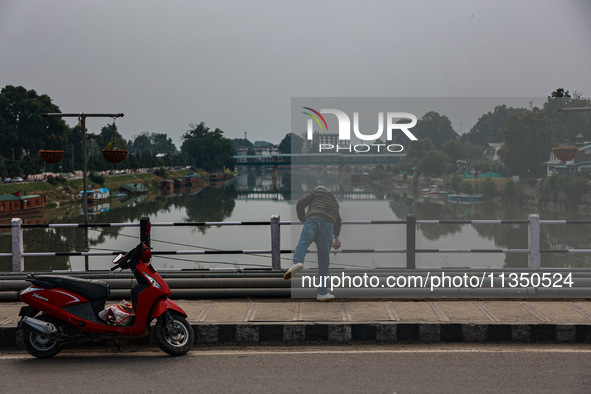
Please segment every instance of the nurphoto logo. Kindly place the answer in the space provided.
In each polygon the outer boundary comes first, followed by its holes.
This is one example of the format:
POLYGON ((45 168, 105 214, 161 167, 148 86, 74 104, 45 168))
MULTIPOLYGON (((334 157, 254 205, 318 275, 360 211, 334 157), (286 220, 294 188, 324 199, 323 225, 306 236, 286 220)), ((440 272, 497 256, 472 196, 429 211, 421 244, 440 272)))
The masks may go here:
POLYGON ((302 112, 310 117, 307 120, 307 140, 314 140, 314 121, 320 128, 321 132, 329 132, 328 125, 326 120, 323 114, 335 115, 338 123, 338 140, 347 143, 348 140, 348 145, 340 145, 337 143, 319 143, 319 152, 333 151, 338 152, 346 151, 349 152, 364 153, 369 152, 374 146, 378 152, 386 151, 392 153, 401 153, 405 148, 399 144, 375 143, 375 141, 381 138, 384 133, 384 122, 386 125, 386 141, 393 141, 394 131, 402 131, 410 141, 417 141, 416 136, 409 130, 417 124, 417 117, 410 113, 400 112, 378 112, 378 131, 368 134, 361 132, 359 125, 359 112, 353 112, 353 123, 346 112, 336 109, 321 109, 318 111, 310 107, 301 107, 307 111, 302 112), (352 135, 351 130, 352 128, 354 137, 362 141, 372 141, 372 143, 351 144, 352 135), (396 123, 403 119, 409 119, 410 123, 396 123))

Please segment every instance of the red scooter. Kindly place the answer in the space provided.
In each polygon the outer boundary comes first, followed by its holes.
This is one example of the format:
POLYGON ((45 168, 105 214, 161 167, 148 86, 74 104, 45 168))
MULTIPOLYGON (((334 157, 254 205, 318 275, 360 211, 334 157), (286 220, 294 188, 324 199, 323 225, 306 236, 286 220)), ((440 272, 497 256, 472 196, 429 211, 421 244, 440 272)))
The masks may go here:
POLYGON ((33 284, 21 292, 20 297, 23 302, 29 305, 22 308, 20 312, 21 319, 18 326, 23 330, 24 346, 31 355, 40 358, 49 358, 59 353, 64 344, 89 340, 145 337, 149 335, 151 320, 157 319, 154 329, 154 339, 161 349, 172 356, 184 355, 193 346, 194 336, 193 329, 186 319, 187 315, 179 306, 168 298, 171 294, 170 288, 151 264, 151 251, 145 244, 141 243, 125 255, 119 254, 112 262, 117 265, 110 269, 131 269, 138 283, 131 290, 132 307, 135 314, 127 326, 113 325, 99 317, 99 313, 105 308, 105 304, 110 292, 109 285, 102 281, 55 275, 28 275, 27 280, 33 284), (43 312, 40 316, 35 317, 39 312, 43 312))

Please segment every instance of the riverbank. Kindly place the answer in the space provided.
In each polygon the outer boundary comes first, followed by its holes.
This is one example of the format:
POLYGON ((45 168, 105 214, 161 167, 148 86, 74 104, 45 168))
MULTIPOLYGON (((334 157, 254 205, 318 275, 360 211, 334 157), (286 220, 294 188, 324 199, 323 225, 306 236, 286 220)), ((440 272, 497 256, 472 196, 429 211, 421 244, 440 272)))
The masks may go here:
POLYGON ((402 193, 407 193, 411 195, 419 195, 422 189, 435 185, 451 193, 459 193, 483 196, 484 200, 506 205, 519 206, 538 210, 542 209, 555 212, 561 212, 569 210, 587 214, 591 212, 591 181, 582 175, 559 175, 548 178, 538 179, 532 178, 526 179, 522 178, 515 181, 511 178, 491 178, 469 179, 457 174, 440 178, 421 177, 416 179, 382 171, 370 173, 369 189, 377 195, 384 195, 392 190, 404 185, 405 189, 400 189, 402 193))
MULTIPOLYGON (((0 184, 0 195, 5 194, 11 194, 20 191, 24 194, 44 194, 46 197, 46 204, 47 208, 58 207, 65 204, 72 204, 76 202, 76 198, 78 194, 83 188, 83 180, 80 178, 74 179, 56 178, 50 177, 43 181, 25 182, 4 184, 0 184)), ((153 172, 123 174, 101 175, 100 179, 104 181, 99 183, 91 181, 92 176, 86 181, 89 188, 99 187, 104 186, 110 189, 112 193, 120 188, 122 184, 129 184, 138 183, 144 185, 147 189, 149 195, 158 191, 160 187, 160 181, 167 179, 172 180, 183 177, 196 172, 207 178, 209 174, 201 170, 196 171, 190 168, 171 172, 165 177, 160 176, 153 172)))

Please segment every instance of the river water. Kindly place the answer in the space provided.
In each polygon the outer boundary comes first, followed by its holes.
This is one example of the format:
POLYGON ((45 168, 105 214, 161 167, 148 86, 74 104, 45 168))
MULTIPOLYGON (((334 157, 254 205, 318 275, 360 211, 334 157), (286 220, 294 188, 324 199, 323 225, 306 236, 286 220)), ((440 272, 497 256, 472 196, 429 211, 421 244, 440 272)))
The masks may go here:
MULTIPOLYGON (((92 223, 139 223, 140 218, 146 216, 154 223, 269 221, 272 215, 279 215, 282 221, 295 221, 295 201, 318 184, 325 184, 334 191, 339 201, 343 220, 405 220, 407 214, 415 213, 418 220, 466 219, 479 220, 488 219, 527 220, 528 214, 539 213, 541 219, 590 219, 576 212, 531 212, 519 204, 489 202, 466 204, 449 203, 445 198, 426 197, 401 185, 380 187, 357 184, 347 175, 341 182, 334 173, 311 170, 292 174, 281 171, 274 179, 270 169, 251 170, 227 183, 198 190, 180 190, 169 195, 158 194, 122 200, 112 197, 108 204, 94 207, 97 212, 89 216, 92 223)), ((153 251, 232 250, 271 250, 270 226, 165 226, 153 225, 151 235, 153 251)), ((417 228, 417 249, 526 249, 528 245, 528 229, 526 224, 419 224, 417 228)), ((220 254, 184 254, 178 255, 154 256, 153 263, 159 269, 193 269, 268 268, 272 265, 270 255, 220 254)), ((423 268, 471 267, 476 268, 514 268, 527 266, 527 255, 510 253, 416 253, 416 266, 423 268)), ((406 249, 406 229, 404 224, 376 225, 344 224, 341 235, 344 250, 359 249, 406 249)), ((24 230, 25 252, 81 252, 84 244, 84 232, 80 227, 24 230)), ((589 249, 591 225, 570 225, 541 225, 541 249, 589 249)), ((88 236, 91 251, 127 251, 138 243, 139 227, 101 227, 89 229, 88 236)), ((405 253, 341 253, 331 255, 331 266, 353 269, 404 267, 406 263, 405 253)), ((84 257, 25 257, 25 270, 85 270, 84 257)), ((584 254, 544 253, 541 258, 543 267, 591 267, 591 256, 584 254)), ((68 205, 61 208, 44 210, 42 221, 48 223, 79 223, 83 221, 79 205, 68 205)), ((281 225, 281 248, 291 250, 297 241, 301 225, 281 225)), ((90 271, 110 268, 112 257, 92 256, 88 259, 90 271)), ((10 232, 0 235, 0 253, 9 253, 11 249, 10 232)), ((10 258, 0 258, 0 271, 11 271, 10 258)), ((288 267, 291 263, 289 254, 282 254, 282 267, 288 267)), ((315 255, 309 254, 307 260, 315 264, 315 255)))

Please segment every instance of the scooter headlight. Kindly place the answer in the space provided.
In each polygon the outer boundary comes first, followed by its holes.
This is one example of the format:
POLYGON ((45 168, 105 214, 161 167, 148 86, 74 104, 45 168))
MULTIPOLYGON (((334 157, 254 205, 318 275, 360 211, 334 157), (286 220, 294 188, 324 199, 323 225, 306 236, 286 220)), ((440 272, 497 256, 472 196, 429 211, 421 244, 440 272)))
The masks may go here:
POLYGON ((153 286, 159 289, 163 289, 162 288, 158 283, 156 280, 146 273, 143 273, 143 274, 150 283, 153 286))

